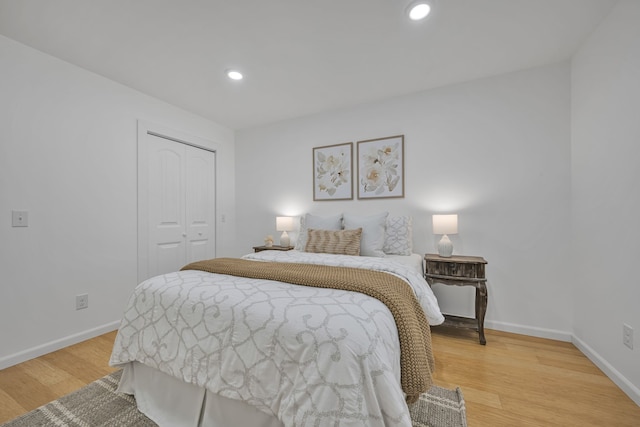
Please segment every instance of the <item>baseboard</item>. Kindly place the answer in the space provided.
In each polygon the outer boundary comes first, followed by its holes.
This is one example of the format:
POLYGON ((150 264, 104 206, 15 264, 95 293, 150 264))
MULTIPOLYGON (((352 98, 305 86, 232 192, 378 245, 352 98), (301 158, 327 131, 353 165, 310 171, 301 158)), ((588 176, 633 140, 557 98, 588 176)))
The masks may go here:
POLYGON ((0 370, 32 359, 49 353, 78 343, 117 329, 120 324, 119 320, 95 328, 72 335, 31 348, 12 355, 6 356, 0 359, 0 370))
POLYGON ((639 406, 640 406, 640 389, 629 381, 617 370, 588 345, 584 341, 574 336, 573 337, 572 343, 588 358, 600 369, 604 372, 606 376, 612 380, 617 386, 639 406))
POLYGON ((485 328, 531 336, 568 342, 572 342, 573 336, 571 332, 550 329, 540 328, 509 323, 485 320, 485 328))

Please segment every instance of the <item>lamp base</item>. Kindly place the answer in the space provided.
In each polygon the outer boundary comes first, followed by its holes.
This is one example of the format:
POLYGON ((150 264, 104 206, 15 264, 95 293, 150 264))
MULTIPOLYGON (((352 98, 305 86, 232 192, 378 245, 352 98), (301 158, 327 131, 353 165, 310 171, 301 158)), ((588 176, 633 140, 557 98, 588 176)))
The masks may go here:
POLYGON ((284 230, 280 238, 280 246, 287 247, 291 246, 290 245, 290 238, 287 232, 285 231, 284 230))
POLYGON ((452 243, 446 234, 442 236, 442 237, 438 244, 438 250, 439 256, 444 257, 451 257, 452 255, 453 249, 453 245, 452 243))

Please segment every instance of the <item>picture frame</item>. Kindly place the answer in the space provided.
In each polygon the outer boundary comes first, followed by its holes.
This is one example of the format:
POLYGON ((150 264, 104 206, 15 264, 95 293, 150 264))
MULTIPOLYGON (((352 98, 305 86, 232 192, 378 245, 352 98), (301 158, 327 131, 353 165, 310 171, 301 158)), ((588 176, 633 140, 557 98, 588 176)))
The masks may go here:
POLYGON ((340 200, 353 200, 353 142, 346 143, 317 147, 313 148, 313 201, 340 200))
POLYGON ((358 199, 399 198, 404 198, 404 135, 397 135, 388 137, 357 141, 357 150, 358 168, 357 175, 358 199))

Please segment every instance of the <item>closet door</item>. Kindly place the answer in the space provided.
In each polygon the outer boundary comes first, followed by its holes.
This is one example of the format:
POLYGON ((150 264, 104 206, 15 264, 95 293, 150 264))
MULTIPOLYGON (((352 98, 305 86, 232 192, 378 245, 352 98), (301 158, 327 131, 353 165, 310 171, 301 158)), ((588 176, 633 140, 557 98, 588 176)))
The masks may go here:
POLYGON ((215 153, 186 145, 186 263, 207 259, 215 258, 215 153))
POLYGON ((185 145, 149 134, 148 141, 149 166, 148 171, 148 191, 149 263, 149 277, 178 270, 186 264, 186 182, 185 178, 186 170, 185 145))
POLYGON ((139 153, 139 229, 143 229, 139 237, 139 280, 178 270, 189 262, 215 257, 215 153, 147 132, 138 144, 143 144, 139 153))

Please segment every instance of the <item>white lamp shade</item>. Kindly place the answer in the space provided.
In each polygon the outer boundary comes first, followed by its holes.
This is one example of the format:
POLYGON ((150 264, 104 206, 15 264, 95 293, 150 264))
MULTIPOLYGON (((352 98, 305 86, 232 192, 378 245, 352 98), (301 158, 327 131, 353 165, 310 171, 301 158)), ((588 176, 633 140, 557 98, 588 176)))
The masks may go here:
POLYGON ((457 214, 449 214, 447 215, 432 215, 433 230, 433 234, 447 235, 448 234, 458 234, 458 218, 457 214))
POLYGON ((279 231, 291 231, 295 228, 294 227, 293 217, 277 217, 276 220, 276 230, 279 231))

